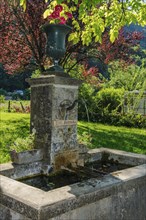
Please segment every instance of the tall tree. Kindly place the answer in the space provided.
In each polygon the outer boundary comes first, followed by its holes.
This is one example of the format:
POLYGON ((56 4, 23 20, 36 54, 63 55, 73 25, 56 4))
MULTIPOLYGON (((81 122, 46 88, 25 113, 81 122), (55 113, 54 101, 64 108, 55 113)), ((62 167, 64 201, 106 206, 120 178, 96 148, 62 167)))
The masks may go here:
MULTIPOLYGON (((2 33, 1 35, 0 44, 2 57, 0 61, 5 67, 9 72, 17 71, 23 68, 31 62, 33 64, 42 71, 44 71, 46 61, 45 52, 45 39, 43 34, 41 31, 40 26, 47 21, 43 19, 43 13, 47 7, 54 7, 57 3, 57 1, 47 1, 50 3, 45 3, 45 0, 27 0, 27 6, 24 12, 19 5, 19 0, 1 0, 2 12, 0 16, 1 28, 2 33)), ((115 42, 111 43, 109 39, 109 28, 103 28, 103 32, 97 33, 95 37, 92 33, 90 37, 90 27, 88 32, 89 42, 83 40, 82 35, 87 28, 91 23, 87 24, 81 17, 81 12, 85 1, 79 1, 75 2, 73 1, 68 2, 64 1, 64 5, 66 2, 67 9, 71 11, 73 15, 72 23, 70 19, 69 24, 73 26, 73 30, 69 38, 70 40, 67 45, 67 49, 66 53, 64 57, 60 62, 65 67, 68 60, 72 61, 72 58, 76 58, 74 62, 70 62, 70 66, 66 67, 68 72, 73 68, 79 63, 86 64, 89 59, 94 57, 99 59, 106 63, 115 59, 116 58, 126 59, 129 61, 127 53, 130 49, 133 44, 139 40, 140 34, 137 34, 138 38, 134 40, 134 34, 129 35, 129 38, 125 37, 121 30, 118 38, 115 42), (95 38, 102 39, 102 44, 98 42, 97 43, 95 38), (100 33, 102 37, 98 38, 100 33), (72 36, 74 40, 72 42, 72 36)), ((99 10, 97 14, 101 11, 101 7, 105 2, 101 1, 101 4, 96 6, 92 5, 89 2, 90 7, 86 6, 85 8, 92 20, 93 19, 92 15, 91 10, 93 6, 97 10, 99 10)), ((95 18, 96 22, 96 29, 101 28, 100 23, 95 18)), ((105 23, 106 21, 105 16, 103 13, 103 19, 105 23)), ((23 0, 21 0, 21 5, 23 5, 23 0)))
POLYGON ((112 43, 109 38, 108 32, 107 31, 103 34, 102 39, 102 43, 100 44, 98 44, 97 51, 98 49, 98 54, 100 54, 102 60, 107 64, 112 61, 116 60, 120 60, 125 61, 128 65, 134 62, 134 60, 133 55, 134 55, 139 51, 141 50, 140 45, 140 41, 143 37, 143 33, 142 32, 134 31, 132 32, 128 31, 128 32, 123 29, 125 28, 121 28, 118 35, 117 39, 112 43), (137 50, 133 49, 136 47, 134 46, 137 46, 137 50))
POLYGON ((37 5, 32 3, 30 0, 27 5, 27 10, 24 12, 17 2, 18 1, 5 0, 1 0, 1 9, 0 20, 1 32, 0 45, 1 57, 0 61, 8 71, 9 73, 20 70, 30 63, 30 62, 35 65, 42 70, 44 70, 45 54, 44 48, 45 40, 44 36, 40 30, 40 26, 45 22, 42 16, 45 6, 45 2, 41 0, 37 0, 37 5))
MULTIPOLYGON (((93 39, 97 42, 102 42, 102 34, 108 26, 110 29, 109 33, 111 42, 114 42, 118 35, 119 30, 125 25, 133 23, 137 23, 141 25, 146 25, 146 5, 145 0, 90 0, 92 1, 84 0, 46 0, 46 2, 49 2, 45 14, 49 14, 51 10, 54 5, 62 3, 67 5, 72 12, 76 11, 76 7, 79 7, 78 18, 73 19, 73 24, 77 31, 70 35, 70 40, 76 43, 81 39, 84 44, 88 45, 93 39), (81 21, 84 25, 84 29, 80 29, 79 24, 81 21)), ((22 5, 25 11, 26 5, 30 0, 20 0, 21 7, 22 5)))

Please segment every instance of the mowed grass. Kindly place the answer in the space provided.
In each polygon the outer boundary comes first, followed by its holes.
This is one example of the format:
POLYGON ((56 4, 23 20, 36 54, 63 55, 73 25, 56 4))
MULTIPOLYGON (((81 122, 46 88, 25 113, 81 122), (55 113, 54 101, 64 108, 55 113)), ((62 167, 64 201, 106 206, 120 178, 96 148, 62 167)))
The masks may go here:
POLYGON ((12 113, 0 112, 0 163, 4 163, 10 160, 9 153, 9 146, 19 137, 25 138, 29 133, 29 127, 30 115, 28 114, 16 113, 12 113))
MULTIPOLYGON (((98 148, 103 147, 122 150, 142 154, 146 154, 146 129, 140 129, 121 127, 112 126, 94 123, 82 122, 78 122, 78 133, 90 148, 98 148), (86 135, 84 139, 84 134, 86 135), (90 137, 88 140, 88 135, 90 137)), ((12 113, 0 112, 0 163, 4 163, 10 161, 9 152, 9 146, 14 143, 17 138, 20 137, 24 138, 28 136, 29 132, 30 116, 29 114, 16 113, 12 113)))
POLYGON ((94 123, 90 123, 80 122, 78 124, 79 130, 78 128, 78 132, 81 136, 85 131, 91 135, 91 141, 89 142, 90 148, 98 148, 102 147, 116 149, 131 152, 143 154, 146 154, 146 129, 142 129, 132 128, 122 127, 112 126, 94 123))

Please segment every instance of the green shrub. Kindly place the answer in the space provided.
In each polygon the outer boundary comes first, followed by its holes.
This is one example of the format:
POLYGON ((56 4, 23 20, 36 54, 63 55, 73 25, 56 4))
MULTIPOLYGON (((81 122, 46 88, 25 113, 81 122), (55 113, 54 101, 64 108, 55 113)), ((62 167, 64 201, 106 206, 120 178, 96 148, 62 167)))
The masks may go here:
POLYGON ((81 87, 80 86, 79 95, 79 99, 78 114, 79 120, 92 120, 92 114, 94 110, 94 100, 96 92, 97 89, 94 86, 87 83, 83 83, 81 87))
POLYGON ((22 100, 23 98, 23 96, 14 92, 12 94, 12 100, 22 100))
POLYGON ((146 117, 143 116, 139 114, 134 114, 130 113, 132 114, 127 114, 121 115, 121 118, 120 116, 119 120, 116 125, 131 127, 140 128, 146 128, 146 117))
POLYGON ((138 66, 134 64, 127 66, 117 61, 116 62, 112 62, 109 66, 108 70, 110 74, 110 79, 106 84, 105 82, 104 87, 112 88, 110 87, 119 88, 124 88, 126 92, 127 91, 140 90, 145 87, 146 89, 146 83, 145 79, 146 79, 145 63, 144 63, 140 66, 138 66))
POLYGON ((137 128, 146 128, 146 117, 143 116, 139 114, 129 113, 125 114, 119 113, 115 111, 112 111, 110 114, 107 110, 107 113, 103 115, 101 114, 96 114, 95 116, 95 120, 93 121, 99 122, 104 124, 108 124, 118 126, 134 127, 137 128))
POLYGON ((28 89, 24 90, 24 99, 26 100, 30 100, 30 93, 31 91, 29 87, 28 89))
POLYGON ((5 96, 4 95, 0 95, 0 103, 4 103, 5 101, 5 96))
POLYGON ((106 88, 101 89, 100 91, 96 91, 96 89, 90 85, 86 84, 84 84, 81 88, 79 98, 80 96, 80 101, 84 101, 83 104, 79 103, 79 119, 81 120, 98 122, 106 124, 121 126, 133 127, 142 128, 146 128, 146 119, 143 115, 136 114, 133 112, 127 113, 123 113, 124 91, 125 93, 124 89, 106 88))
POLYGON ((32 78, 36 78, 40 77, 41 73, 39 69, 37 69, 33 71, 31 77, 32 78))
POLYGON ((7 95, 7 91, 3 90, 5 89, 0 88, 0 95, 6 96, 7 95))
POLYGON ((120 112, 121 110, 122 102, 123 104, 124 90, 122 89, 106 88, 102 88, 97 94, 95 98, 95 107, 97 112, 98 110, 98 113, 105 115, 105 114, 110 113, 114 110, 117 110, 115 111, 120 112))

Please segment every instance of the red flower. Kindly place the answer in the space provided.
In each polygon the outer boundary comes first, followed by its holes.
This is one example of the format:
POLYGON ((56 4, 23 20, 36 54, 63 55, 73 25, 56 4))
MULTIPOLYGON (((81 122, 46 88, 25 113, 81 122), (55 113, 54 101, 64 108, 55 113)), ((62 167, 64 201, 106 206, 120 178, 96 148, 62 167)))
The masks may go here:
POLYGON ((52 18, 54 19, 59 18, 60 14, 59 11, 53 11, 51 15, 52 18))
POLYGON ((65 24, 68 18, 72 19, 70 18, 72 18, 72 14, 68 12, 65 12, 65 13, 67 16, 67 18, 62 16, 63 17, 60 17, 60 13, 63 9, 62 5, 56 5, 54 9, 54 10, 51 15, 48 16, 49 21, 50 20, 54 20, 54 21, 57 25, 58 23, 61 24, 65 24))
POLYGON ((68 18, 72 19, 72 14, 68 12, 65 12, 65 13, 68 17, 68 18))
POLYGON ((61 12, 63 9, 62 5, 56 5, 55 7, 55 11, 61 12))
POLYGON ((53 19, 52 14, 48 16, 48 19, 53 19))
POLYGON ((60 19, 59 25, 60 24, 65 24, 66 23, 66 19, 63 17, 58 18, 60 19))

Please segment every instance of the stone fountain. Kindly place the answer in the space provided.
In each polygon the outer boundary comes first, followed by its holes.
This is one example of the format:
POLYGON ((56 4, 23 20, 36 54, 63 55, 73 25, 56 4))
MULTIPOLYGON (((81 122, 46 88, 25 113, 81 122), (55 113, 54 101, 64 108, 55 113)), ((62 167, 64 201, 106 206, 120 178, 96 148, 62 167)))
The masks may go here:
POLYGON ((35 145, 36 157, 32 151, 25 156, 25 160, 19 161, 15 163, 2 164, 0 172, 1 174, 0 178, 1 202, 0 215, 2 220, 31 220, 29 219, 38 220, 69 220, 87 220, 92 219, 101 220, 122 220, 142 220, 146 219, 146 211, 145 207, 146 201, 146 156, 142 155, 113 150, 102 148, 87 151, 85 147, 81 147, 77 141, 77 113, 78 87, 80 83, 78 80, 52 73, 53 74, 30 80, 31 88, 31 130, 36 134, 35 145), (115 161, 122 164, 126 164, 128 168, 103 175, 90 177, 83 181, 46 191, 24 183, 19 180, 24 178, 42 174, 48 176, 53 172, 57 172, 62 169, 74 169, 84 167, 88 163, 95 163, 105 158, 109 161, 115 161))
MULTIPOLYGON (((145 207, 146 201, 146 156, 114 150, 104 148, 89 150, 84 146, 79 145, 77 139, 77 128, 78 88, 81 83, 78 79, 73 79, 63 72, 61 67, 58 66, 58 56, 52 68, 49 69, 48 73, 38 78, 28 80, 31 86, 31 116, 30 127, 32 132, 35 133, 35 149, 27 152, 23 152, 19 155, 13 152, 12 157, 13 163, 0 164, 0 191, 1 195, 0 200, 0 219, 5 220, 96 220, 146 220, 146 211, 145 207), (106 172, 101 171, 93 166, 107 161, 103 166, 108 167, 109 163, 124 164, 123 169, 106 172), (57 185, 64 179, 68 180, 72 176, 78 177, 70 183, 62 185, 56 188, 52 187, 52 181, 50 184, 50 179, 56 175, 57 185), (36 181, 34 185, 31 180, 38 176, 44 177, 45 188, 36 186, 36 181), (70 173, 68 176, 57 176, 63 170, 70 173)), ((62 45, 54 43, 54 38, 60 36, 55 25, 55 33, 51 39, 51 44, 46 51, 51 51, 52 56, 59 53, 64 54, 65 38, 61 40, 62 45), (52 45, 54 45, 55 52, 52 53, 52 45), (56 44, 60 47, 56 49, 56 44)))
POLYGON ((51 75, 38 78, 30 80, 31 88, 31 129, 35 134, 36 137, 35 142, 35 146, 41 148, 43 151, 43 159, 46 165, 51 165, 55 170, 60 169, 61 166, 66 166, 70 165, 75 166, 82 161, 79 158, 79 152, 77 140, 77 113, 78 91, 78 87, 80 84, 79 80, 68 77, 57 76, 57 72, 56 75, 51 75))

